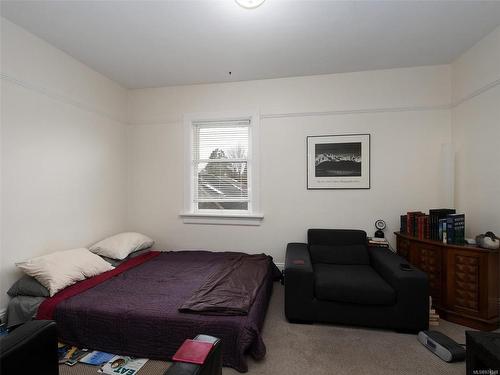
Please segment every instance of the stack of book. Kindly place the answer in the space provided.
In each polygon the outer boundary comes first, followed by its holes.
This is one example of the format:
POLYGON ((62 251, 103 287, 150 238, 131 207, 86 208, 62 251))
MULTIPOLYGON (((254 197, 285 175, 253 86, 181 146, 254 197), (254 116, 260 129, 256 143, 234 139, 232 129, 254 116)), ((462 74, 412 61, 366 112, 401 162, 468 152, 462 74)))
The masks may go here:
POLYGON ((429 216, 419 211, 412 211, 414 212, 409 212, 405 215, 401 215, 400 220, 401 220, 400 229, 401 233, 410 235, 416 237, 420 239, 425 239, 429 238, 429 216))
POLYGON ((432 326, 438 326, 439 324, 439 316, 436 312, 435 309, 431 308, 430 310, 429 319, 429 325, 432 326))
POLYGON ((417 217, 424 215, 426 215, 422 212, 418 211, 413 211, 415 212, 409 212, 407 213, 406 226, 406 231, 405 233, 412 236, 416 236, 417 232, 417 217))
POLYGON ((455 209, 430 209, 429 212, 429 220, 430 234, 429 238, 433 240, 442 240, 442 236, 440 236, 440 231, 439 222, 441 219, 445 219, 448 215, 457 213, 455 209))
POLYGON ((465 214, 452 214, 447 216, 446 221, 447 243, 452 244, 461 244, 465 243, 465 214))
POLYGON ((432 297, 429 297, 430 302, 429 305, 430 309, 429 316, 429 325, 432 326, 438 326, 439 324, 439 316, 434 308, 432 308, 432 297))
POLYGON ((461 244, 465 243, 465 214, 457 214, 455 209, 430 209, 428 215, 420 211, 415 211, 409 212, 405 215, 401 215, 401 233, 406 234, 421 239, 428 239, 440 241, 449 244, 461 244))
POLYGON ((416 217, 416 230, 415 237, 419 238, 420 239, 429 239, 429 216, 424 214, 425 215, 420 215, 416 217))
POLYGON ((371 237, 373 238, 369 238, 368 241, 369 246, 374 247, 380 247, 389 248, 389 242, 384 238, 383 238, 371 237))

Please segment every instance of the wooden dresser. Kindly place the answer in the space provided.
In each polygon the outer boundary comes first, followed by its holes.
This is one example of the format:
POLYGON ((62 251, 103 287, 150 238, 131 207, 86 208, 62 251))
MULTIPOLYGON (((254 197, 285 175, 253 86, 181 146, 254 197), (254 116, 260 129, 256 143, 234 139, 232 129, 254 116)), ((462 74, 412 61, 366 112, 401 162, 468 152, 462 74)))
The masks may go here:
POLYGON ((433 301, 433 306, 444 319, 473 328, 483 330, 493 330, 499 328, 499 250, 488 250, 473 246, 448 245, 438 241, 430 240, 422 240, 396 232, 397 242, 397 253, 428 274, 430 291, 433 301))

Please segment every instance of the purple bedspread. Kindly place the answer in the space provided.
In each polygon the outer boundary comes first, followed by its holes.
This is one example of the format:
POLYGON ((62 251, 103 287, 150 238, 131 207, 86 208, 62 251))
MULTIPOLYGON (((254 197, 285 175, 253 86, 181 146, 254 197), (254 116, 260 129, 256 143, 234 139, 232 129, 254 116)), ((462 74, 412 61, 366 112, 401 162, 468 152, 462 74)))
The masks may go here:
POLYGON ((261 331, 273 285, 271 262, 267 273, 247 316, 214 316, 182 313, 177 310, 206 280, 209 275, 221 268, 228 258, 234 257, 234 252, 180 251, 178 252, 165 252, 143 264, 125 272, 59 304, 54 314, 61 340, 74 345, 125 355, 164 360, 169 360, 184 340, 200 334, 208 334, 222 339, 223 361, 224 366, 232 367, 241 372, 247 372, 246 353, 257 359, 263 358, 266 351, 261 335, 261 331))

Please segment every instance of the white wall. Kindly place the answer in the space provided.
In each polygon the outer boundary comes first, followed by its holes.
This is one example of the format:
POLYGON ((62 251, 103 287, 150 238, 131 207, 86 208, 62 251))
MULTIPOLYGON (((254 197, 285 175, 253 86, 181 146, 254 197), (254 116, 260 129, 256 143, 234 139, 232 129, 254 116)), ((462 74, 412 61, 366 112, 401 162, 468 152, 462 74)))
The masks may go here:
POLYGON ((499 214, 500 172, 495 163, 499 160, 500 34, 499 28, 466 53, 451 66, 435 66, 268 80, 126 91, 67 55, 2 18, 1 96, 2 214, 0 309, 6 305, 5 291, 18 275, 13 262, 51 251, 86 245, 106 235, 126 229, 141 231, 157 239, 159 247, 171 249, 235 250, 270 253, 279 262, 284 261, 284 247, 287 242, 305 240, 306 229, 310 227, 362 228, 372 234, 374 220, 381 217, 388 222, 388 238, 399 225, 399 215, 407 211, 446 205, 447 192, 441 167, 441 146, 452 141, 457 152, 455 205, 466 212, 470 232, 500 229, 499 214), (178 215, 183 209, 183 118, 184 113, 233 111, 258 110, 261 114, 261 196, 264 221, 259 227, 183 224, 178 215), (371 190, 306 191, 306 135, 371 133, 371 190), (452 97, 456 104, 451 111, 449 104, 452 97))
POLYGON ((413 68, 220 84, 185 86, 131 91, 129 97, 129 117, 132 123, 128 132, 129 154, 128 227, 147 233, 159 241, 159 246, 168 249, 188 249, 235 250, 270 253, 277 262, 283 262, 286 242, 305 240, 306 229, 312 227, 341 228, 360 228, 372 233, 374 220, 381 217, 388 222, 388 238, 399 226, 399 215, 409 210, 441 206, 443 202, 440 177, 440 162, 441 144, 450 142, 450 71, 448 66, 413 68), (260 227, 184 224, 178 215, 182 211, 183 197, 183 113, 238 110, 259 110, 261 114, 261 197, 264 220, 260 227), (371 133, 371 190, 306 191, 306 135, 371 133))
POLYGON ((103 237, 124 229, 126 198, 124 184, 125 179, 126 127, 123 123, 126 101, 126 91, 108 79, 100 75, 38 38, 2 18, 1 23, 1 106, 2 228, 0 274, 0 310, 7 305, 6 290, 20 274, 14 266, 15 262, 56 250, 85 246, 103 237))
POLYGON ((490 230, 500 236, 500 77, 500 26, 469 50, 452 64, 453 80, 453 97, 456 104, 452 111, 452 135, 454 147, 456 152, 455 179, 455 203, 458 209, 466 213, 466 227, 468 236, 473 236, 490 230))

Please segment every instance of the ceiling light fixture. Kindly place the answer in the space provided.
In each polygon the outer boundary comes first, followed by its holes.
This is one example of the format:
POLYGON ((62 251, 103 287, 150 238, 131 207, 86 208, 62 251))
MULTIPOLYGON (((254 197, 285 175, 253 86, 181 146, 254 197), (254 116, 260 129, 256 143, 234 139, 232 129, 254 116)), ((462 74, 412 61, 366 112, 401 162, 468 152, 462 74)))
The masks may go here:
POLYGON ((263 4, 265 0, 235 0, 237 4, 246 9, 254 9, 258 7, 263 4))

